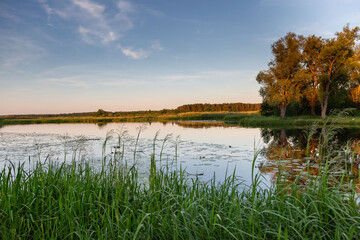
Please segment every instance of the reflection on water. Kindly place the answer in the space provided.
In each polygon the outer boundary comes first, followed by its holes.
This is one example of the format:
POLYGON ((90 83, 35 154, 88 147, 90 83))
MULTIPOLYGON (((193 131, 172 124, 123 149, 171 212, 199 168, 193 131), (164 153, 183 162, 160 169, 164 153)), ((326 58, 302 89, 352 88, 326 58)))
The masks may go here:
POLYGON ((232 126, 222 127, 222 123, 212 122, 199 123, 195 122, 184 123, 168 122, 154 122, 150 124, 129 123, 87 124, 50 124, 28 125, 6 126, 0 130, 0 167, 5 166, 9 160, 16 163, 23 163, 30 168, 35 160, 43 160, 48 157, 60 162, 64 161, 71 162, 74 158, 78 161, 89 162, 95 169, 100 167, 102 160, 102 155, 121 154, 125 162, 130 166, 136 162, 137 167, 144 173, 149 171, 151 155, 155 149, 155 154, 159 165, 161 154, 162 165, 166 165, 172 168, 184 168, 189 176, 197 176, 204 180, 210 180, 215 174, 218 181, 223 180, 225 176, 234 173, 249 184, 251 177, 251 169, 254 152, 254 144, 262 147, 260 129, 250 129, 232 126), (123 127, 126 131, 126 135, 122 136, 121 144, 119 141, 119 133, 123 127), (138 126, 146 126, 139 136, 137 142, 138 126), (154 137, 160 129, 159 135, 154 146, 154 137), (164 139, 169 134, 173 135, 164 144, 164 139), (103 146, 104 140, 108 139, 104 150, 103 146))
POLYGON ((309 184, 309 180, 314 179, 322 173, 327 168, 331 182, 336 183, 351 183, 357 185, 357 191, 360 192, 359 169, 360 140, 359 130, 355 129, 348 129, 338 132, 333 136, 329 129, 318 130, 309 136, 305 131, 297 130, 288 130, 282 129, 276 130, 266 129, 262 129, 261 132, 262 137, 267 146, 262 153, 266 160, 260 163, 259 168, 262 173, 270 176, 273 182, 279 179, 280 173, 282 181, 286 184, 290 184, 295 181, 301 185, 305 185, 309 184))
POLYGON ((223 122, 215 121, 206 121, 208 122, 200 121, 183 121, 181 122, 176 122, 176 124, 182 127, 187 128, 203 128, 220 127, 229 127, 232 125, 228 125, 223 122))
POLYGON ((68 162, 75 160, 90 163, 94 168, 98 168, 102 163, 103 155, 120 157, 129 165, 135 164, 144 173, 149 172, 151 155, 154 151, 158 164, 164 164, 172 168, 185 168, 189 176, 197 176, 204 180, 209 180, 215 175, 220 182, 227 175, 234 173, 247 183, 251 183, 251 169, 255 149, 263 149, 257 160, 255 173, 260 172, 271 182, 277 180, 280 174, 285 184, 290 184, 296 180, 299 184, 306 185, 309 181, 322 172, 327 161, 333 181, 351 182, 360 186, 359 177, 360 129, 350 129, 344 130, 330 139, 324 139, 325 133, 330 136, 331 130, 323 131, 318 130, 309 138, 303 129, 267 129, 243 128, 238 125, 230 125, 214 121, 203 122, 195 121, 179 122, 125 123, 89 124, 50 124, 7 126, 0 129, 0 167, 3 168, 10 161, 31 167, 34 161, 50 158, 60 162, 64 160, 68 162), (138 132, 140 125, 143 129, 137 140, 138 132), (159 135, 155 141, 154 138, 160 129, 159 135))

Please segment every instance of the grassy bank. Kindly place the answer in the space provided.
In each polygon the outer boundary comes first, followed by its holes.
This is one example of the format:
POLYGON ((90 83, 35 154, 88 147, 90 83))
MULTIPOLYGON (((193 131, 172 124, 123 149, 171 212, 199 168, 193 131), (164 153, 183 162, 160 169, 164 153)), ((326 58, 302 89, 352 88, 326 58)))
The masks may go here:
MULTIPOLYGON (((128 168, 122 156, 116 153, 104 155, 102 165, 96 169, 84 163, 56 164, 50 161, 46 165, 38 163, 30 170, 25 170, 22 166, 6 168, 0 172, 0 239, 360 239, 360 215, 356 185, 357 176, 348 170, 347 165, 359 160, 357 156, 348 149, 338 150, 330 148, 338 127, 329 121, 326 133, 314 155, 318 164, 319 172, 304 183, 299 175, 290 182, 286 180, 287 175, 282 173, 279 160, 279 175, 273 185, 265 189, 259 187, 262 175, 254 175, 256 152, 253 162, 251 184, 247 186, 233 175, 220 183, 214 178, 207 182, 187 177, 184 171, 171 171, 165 166, 159 170, 155 160, 155 144, 150 160, 151 166, 145 179, 138 176, 136 167, 128 168), (344 163, 346 168, 336 168, 344 163)), ((310 139, 314 132, 308 135, 310 139)))
POLYGON ((254 177, 252 185, 244 190, 244 186, 234 176, 228 177, 224 183, 217 184, 215 180, 205 183, 185 177, 183 172, 156 171, 152 168, 148 184, 141 184, 138 180, 136 169, 125 171, 114 164, 102 166, 102 171, 94 171, 90 166, 73 163, 72 165, 63 164, 58 166, 51 164, 44 166, 39 164, 30 172, 21 168, 5 169, 0 174, 0 239, 7 239, 360 239, 360 216, 354 191, 345 193, 338 187, 329 187, 326 175, 310 183, 307 189, 299 188, 296 183, 285 188, 279 183, 269 189, 262 190, 258 186, 259 176, 254 177))
MULTIPOLYGON (((276 116, 262 116, 257 112, 245 112, 241 113, 223 112, 188 112, 190 113, 169 114, 150 116, 142 115, 136 116, 114 117, 71 117, 51 118, 47 117, 43 118, 19 119, 6 118, 0 119, 0 126, 22 124, 36 124, 59 123, 95 123, 104 124, 114 122, 148 122, 185 121, 221 121, 226 123, 237 124, 246 127, 271 127, 275 128, 277 127, 286 128, 303 127, 311 125, 315 120, 320 126, 333 118, 331 115, 325 120, 324 120, 317 116, 303 116, 287 117, 283 119, 276 116)), ((345 127, 360 127, 360 117, 356 116, 348 116, 336 122, 336 124, 345 127)))
MULTIPOLYGON (((229 115, 233 115, 233 113, 225 112, 190 112, 186 113, 170 114, 148 115, 129 115, 121 117, 48 117, 14 118, 10 117, 4 118, 0 118, 0 125, 32 124, 62 123, 100 123, 123 122, 151 122, 162 121, 201 120, 222 120, 225 116, 229 115)), ((238 113, 239 116, 247 115, 256 113, 258 112, 246 112, 242 113, 238 113)))

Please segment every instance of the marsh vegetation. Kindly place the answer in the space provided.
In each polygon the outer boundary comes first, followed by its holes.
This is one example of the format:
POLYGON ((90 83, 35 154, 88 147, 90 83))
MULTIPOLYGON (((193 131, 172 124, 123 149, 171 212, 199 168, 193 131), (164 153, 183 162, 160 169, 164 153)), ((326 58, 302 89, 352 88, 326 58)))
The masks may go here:
MULTIPOLYGON (((159 138, 158 132, 154 137, 148 160, 150 164, 145 178, 139 174, 136 161, 126 161, 123 154, 126 130, 118 133, 119 149, 111 153, 106 151, 106 145, 110 143, 110 135, 106 136, 102 150, 102 159, 100 167, 95 168, 88 163, 77 159, 80 155, 71 155, 71 162, 60 163, 49 158, 44 162, 36 161, 31 169, 25 169, 23 165, 11 164, 0 172, 0 235, 2 239, 175 239, 346 239, 359 239, 360 221, 357 190, 359 175, 353 170, 358 168, 358 152, 351 144, 336 146, 338 128, 332 124, 326 124, 320 131, 316 127, 310 128, 304 140, 306 144, 305 153, 297 150, 291 139, 286 137, 283 130, 270 136, 267 151, 256 151, 252 159, 251 182, 245 182, 233 172, 228 172, 227 177, 221 181, 215 176, 209 180, 203 180, 197 176, 190 176, 181 168, 172 168, 162 154, 171 135, 163 136, 160 144, 155 144, 159 138), (295 154, 308 165, 296 174, 287 171, 291 157, 296 161, 295 154), (259 164, 260 154, 269 154, 268 163, 277 163, 271 167, 259 164), (274 178, 272 184, 267 182, 265 187, 261 186, 269 169, 274 178), (317 171, 314 175, 313 164, 317 164, 317 171), (257 165, 261 172, 257 173, 257 165)), ((136 160, 139 147, 139 136, 144 129, 139 129, 138 135, 134 137, 134 146, 133 158, 136 160)), ((172 160, 176 161, 178 145, 173 145, 174 156, 172 160)))

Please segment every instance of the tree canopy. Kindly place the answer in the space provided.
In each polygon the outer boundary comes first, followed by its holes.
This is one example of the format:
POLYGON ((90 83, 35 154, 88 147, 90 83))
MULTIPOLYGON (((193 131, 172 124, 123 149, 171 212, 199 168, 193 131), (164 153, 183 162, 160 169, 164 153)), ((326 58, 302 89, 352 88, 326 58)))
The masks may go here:
POLYGON ((302 55, 300 50, 301 42, 299 37, 293 33, 288 33, 285 37, 281 38, 272 45, 272 52, 274 56, 273 60, 268 63, 270 69, 259 72, 256 79, 262 86, 260 92, 261 96, 269 103, 278 106, 280 110, 280 117, 284 119, 287 106, 293 101, 298 101, 300 98, 297 72, 301 67, 302 55))
POLYGON ((328 110, 329 98, 343 96, 344 91, 348 92, 349 99, 356 103, 360 103, 360 48, 356 43, 359 38, 359 27, 350 28, 348 24, 341 32, 337 32, 334 37, 329 39, 314 35, 306 37, 293 33, 289 33, 284 37, 281 38, 272 45, 272 51, 274 59, 269 62, 269 69, 260 71, 256 79, 262 86, 260 90, 260 94, 263 98, 263 103, 278 107, 281 118, 285 117, 285 113, 289 104, 293 103, 308 104, 311 110, 311 114, 315 115, 316 105, 319 104, 321 109, 321 117, 325 118, 328 110))

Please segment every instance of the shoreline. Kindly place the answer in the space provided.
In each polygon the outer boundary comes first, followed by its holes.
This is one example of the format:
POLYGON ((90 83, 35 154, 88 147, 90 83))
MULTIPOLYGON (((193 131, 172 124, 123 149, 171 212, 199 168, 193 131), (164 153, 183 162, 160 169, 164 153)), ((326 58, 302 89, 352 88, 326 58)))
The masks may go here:
MULTIPOLYGON (((153 116, 141 115, 118 117, 48 117, 26 118, 6 118, 0 119, 0 126, 36 124, 86 123, 103 124, 110 123, 133 122, 174 122, 172 121, 186 122, 190 121, 203 122, 214 121, 218 123, 222 122, 226 125, 236 124, 245 127, 279 127, 290 128, 305 127, 315 123, 315 122, 319 125, 325 124, 335 118, 334 116, 329 116, 325 119, 322 119, 318 116, 293 116, 282 119, 277 116, 260 116, 258 112, 186 112, 188 113, 172 114, 168 114, 153 116)), ((360 117, 348 116, 338 120, 336 124, 342 127, 347 127, 360 128, 360 117)))

